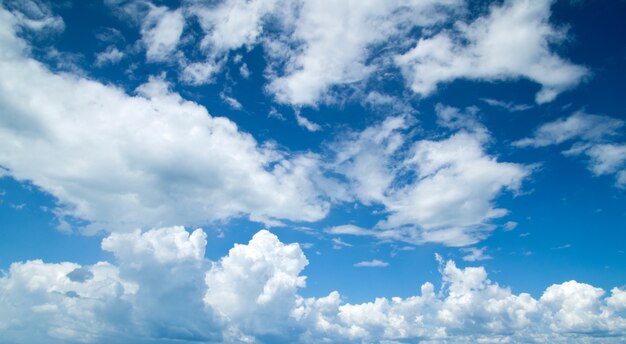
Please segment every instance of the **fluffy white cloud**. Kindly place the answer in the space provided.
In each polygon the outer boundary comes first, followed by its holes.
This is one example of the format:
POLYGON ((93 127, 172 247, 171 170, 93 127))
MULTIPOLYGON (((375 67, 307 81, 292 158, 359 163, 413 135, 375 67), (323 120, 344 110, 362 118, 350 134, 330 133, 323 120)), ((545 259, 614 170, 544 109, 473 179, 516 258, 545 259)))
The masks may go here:
POLYGON ((159 264, 176 263, 188 261, 201 261, 204 257, 206 242, 206 234, 200 229, 196 229, 193 233, 189 234, 183 227, 172 227, 152 230, 142 234, 141 231, 137 230, 131 233, 113 233, 102 241, 102 249, 112 252, 119 261, 128 263, 133 266, 140 267, 144 264, 143 260, 153 261, 159 264))
POLYGON ((465 114, 456 109, 437 106, 441 123, 450 128, 464 128, 447 138, 439 140, 418 140, 411 143, 403 131, 411 125, 408 117, 389 117, 382 123, 355 134, 336 145, 336 169, 350 180, 351 190, 357 199, 366 204, 382 204, 388 216, 377 224, 377 230, 367 230, 336 226, 333 231, 347 230, 345 234, 371 235, 381 238, 402 240, 414 243, 436 242, 457 246, 472 244, 482 238, 492 227, 488 221, 507 215, 507 210, 494 207, 493 200, 504 190, 517 191, 523 180, 531 171, 529 167, 512 163, 500 162, 485 152, 489 136, 473 116, 472 112, 465 114))
POLYGON ((4 77, 0 81, 0 107, 4 110, 0 120, 0 145, 6 148, 0 151, 0 165, 8 169, 11 176, 19 180, 27 180, 59 199, 59 217, 71 216, 90 221, 87 230, 128 230, 143 226, 147 227, 180 224, 192 225, 235 216, 248 216, 254 220, 275 223, 280 220, 314 221, 325 217, 329 207, 318 185, 326 183, 318 167, 318 157, 312 154, 288 154, 258 143, 249 135, 240 131, 234 123, 225 118, 210 116, 203 106, 185 100, 169 90, 169 85, 159 78, 152 78, 136 90, 136 95, 129 95, 119 88, 69 74, 56 74, 26 55, 27 45, 15 35, 17 19, 7 11, 0 10, 0 25, 0 71, 4 77))
POLYGON ((185 20, 181 10, 170 11, 166 6, 151 6, 149 11, 142 24, 141 30, 142 40, 146 48, 146 56, 149 61, 164 61, 175 51, 183 31, 185 20))
MULTIPOLYGON (((194 84, 210 83, 233 51, 262 44, 267 58, 268 67, 265 73, 269 80, 266 88, 278 102, 294 105, 316 105, 321 101, 333 102, 330 92, 334 86, 347 86, 363 81, 395 64, 399 66, 413 91, 424 96, 434 92, 439 84, 458 79, 487 80, 504 80, 526 78, 543 85, 535 100, 540 103, 551 101, 560 93, 577 85, 588 72, 585 68, 571 63, 553 53, 550 46, 565 39, 565 32, 556 29, 549 22, 552 1, 509 0, 500 5, 492 5, 490 13, 469 23, 459 22, 453 23, 451 13, 460 13, 467 6, 462 0, 365 1, 254 0, 226 0, 212 3, 188 1, 175 11, 142 1, 111 1, 132 18, 143 23, 141 32, 149 61, 165 61, 176 49, 185 21, 197 21, 203 31, 196 52, 181 60, 181 80, 194 84), (412 49, 406 45, 415 42, 415 28, 422 29, 421 37, 412 49), (453 25, 453 29, 446 29, 442 23, 453 25)), ((510 105, 512 112, 527 108, 510 105)), ((491 102, 500 106, 509 104, 491 102)))
POLYGON ((560 93, 576 85, 588 73, 585 68, 575 65, 552 53, 549 47, 552 42, 564 40, 564 33, 556 30, 549 22, 550 10, 553 0, 507 0, 501 5, 492 5, 487 16, 478 18, 471 23, 457 22, 453 30, 439 32, 431 37, 421 38, 414 48, 403 54, 396 57, 396 62, 401 68, 413 91, 425 96, 434 92, 439 84, 458 79, 487 80, 506 80, 518 78, 527 78, 542 85, 542 89, 536 96, 536 102, 543 103, 551 101, 560 93))
POLYGON ((305 286, 306 277, 299 275, 308 262, 298 244, 285 245, 279 241, 277 237, 266 230, 262 230, 253 236, 248 245, 237 245, 229 251, 228 255, 213 265, 206 275, 207 290, 203 301, 228 320, 231 327, 228 332, 241 336, 252 335, 285 340, 291 336, 290 325, 296 327, 290 313, 296 303, 297 289, 305 286))
MULTIPOLYGON (((281 102, 296 105, 314 105, 322 98, 333 85, 346 85, 366 79, 377 67, 368 60, 376 46, 397 40, 416 26, 430 26, 446 18, 450 9, 460 7, 462 2, 457 0, 435 1, 345 1, 339 2, 296 0, 257 0, 251 1, 227 0, 214 4, 193 3, 185 9, 189 16, 197 18, 204 32, 199 48, 207 55, 202 64, 213 65, 231 51, 245 46, 249 47, 262 43, 270 63, 269 74, 271 78, 267 88, 281 102)), ((204 73, 205 78, 193 78, 194 83, 210 82, 211 73, 204 73)))
POLYGON ((542 125, 535 131, 533 136, 516 141, 512 145, 519 147, 542 147, 561 144, 565 142, 575 141, 573 145, 563 153, 570 156, 584 155, 589 158, 588 165, 590 170, 596 175, 607 175, 614 174, 616 178, 616 186, 621 187, 626 186, 626 143, 609 143, 608 141, 618 136, 626 124, 623 120, 605 116, 587 114, 582 112, 577 112, 566 118, 561 118, 542 125))
MULTIPOLYGON (((282 73, 272 80, 268 87, 278 101, 291 104, 312 105, 317 103, 333 85, 344 85, 360 81, 369 76, 377 67, 367 61, 376 45, 391 41, 416 26, 426 26, 434 24, 445 17, 446 7, 454 7, 460 5, 460 1, 433 1, 427 0, 406 2, 390 1, 302 1, 292 35, 287 36, 288 41, 279 45, 283 49, 269 50, 272 58, 280 61, 282 73)), ((273 46, 279 43, 271 42, 273 46)))
POLYGON ((538 300, 526 293, 518 294, 489 280, 483 267, 458 268, 453 261, 444 262, 438 255, 443 286, 438 294, 430 281, 421 286, 421 295, 404 298, 381 298, 361 304, 345 304, 337 291, 320 298, 302 298, 297 290, 305 287, 305 277, 300 275, 308 262, 298 244, 282 244, 274 234, 261 230, 246 244, 236 245, 219 262, 210 262, 203 257, 205 235, 200 229, 188 234, 182 227, 156 229, 142 233, 112 234, 103 241, 103 248, 113 252, 118 265, 102 262, 89 266, 67 263, 49 264, 38 260, 14 264, 0 279, 0 337, 12 343, 64 343, 71 342, 94 343, 177 343, 194 342, 261 343, 290 342, 294 343, 414 341, 477 342, 587 342, 592 338, 601 338, 602 342, 620 342, 626 334, 626 320, 621 313, 626 307, 626 291, 615 287, 607 297, 602 289, 573 281, 549 286, 538 300))
POLYGON ((625 319, 614 311, 613 300, 621 299, 623 290, 615 288, 611 297, 602 298, 603 290, 573 281, 549 287, 538 301, 526 293, 515 295, 510 290, 488 280, 486 271, 481 267, 458 268, 453 261, 442 262, 443 290, 436 294, 432 283, 425 283, 421 288, 421 295, 405 298, 378 298, 373 302, 358 304, 342 304, 340 295, 334 291, 328 297, 317 299, 303 299, 295 314, 309 321, 313 328, 306 333, 319 341, 338 342, 346 341, 367 343, 387 341, 462 342, 585 342, 590 338, 581 333, 602 337, 602 341, 619 342, 620 338, 610 338, 614 335, 622 335, 626 329, 625 319))

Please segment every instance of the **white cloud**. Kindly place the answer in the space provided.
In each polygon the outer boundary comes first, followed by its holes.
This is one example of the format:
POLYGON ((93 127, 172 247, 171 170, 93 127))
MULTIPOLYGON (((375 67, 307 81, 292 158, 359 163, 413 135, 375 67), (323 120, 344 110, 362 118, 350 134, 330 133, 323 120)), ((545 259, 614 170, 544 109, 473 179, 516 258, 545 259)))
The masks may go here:
POLYGON ((336 169, 350 180, 352 194, 363 204, 382 204, 385 208, 386 218, 377 224, 377 231, 357 231, 359 235, 370 234, 380 238, 402 240, 413 243, 436 242, 456 246, 472 244, 484 237, 493 227, 488 221, 507 215, 507 210, 494 207, 493 200, 504 190, 518 191, 522 181, 531 171, 529 167, 512 163, 498 162, 496 158, 488 155, 485 151, 489 136, 473 117, 461 116, 458 110, 438 106, 440 115, 445 114, 446 123, 452 127, 469 127, 475 129, 459 131, 447 138, 439 140, 418 140, 411 143, 403 132, 410 124, 408 117, 389 117, 382 123, 355 134, 336 144, 336 169))
POLYGON ((345 242, 339 238, 332 238, 333 245, 333 249, 338 250, 342 249, 344 247, 351 247, 354 245, 345 242))
POLYGON ((480 131, 484 129, 478 120, 477 115, 479 109, 476 107, 469 107, 462 111, 458 108, 442 105, 444 104, 437 104, 435 108, 437 116, 437 125, 454 130, 465 129, 473 131, 480 131))
POLYGON ((469 261, 470 262, 486 260, 492 259, 492 257, 486 254, 485 253, 487 247, 478 248, 472 247, 468 247, 470 248, 464 248, 460 250, 465 253, 467 254, 461 258, 465 261, 469 261))
POLYGON ((137 259, 137 257, 154 261, 159 264, 163 264, 175 262, 179 263, 187 261, 198 261, 204 258, 206 242, 206 234, 200 229, 196 229, 193 233, 189 234, 183 227, 172 227, 152 230, 144 233, 138 230, 131 233, 113 233, 102 241, 102 246, 103 250, 113 252, 118 260, 122 262, 127 262, 137 267, 141 266, 143 262, 137 259))
POLYGON ((396 35, 402 35, 415 26, 426 26, 434 24, 445 17, 445 8, 458 6, 460 1, 427 1, 406 2, 386 1, 302 1, 293 29, 293 34, 287 34, 284 42, 270 41, 268 45, 281 47, 277 49, 269 49, 271 58, 277 59, 282 66, 280 74, 271 81, 268 88, 280 102, 301 105, 314 105, 323 97, 330 87, 337 85, 345 85, 360 81, 366 78, 375 70, 375 66, 366 61, 371 55, 370 49, 379 44, 394 40, 396 35))
POLYGON ((564 60, 550 51, 549 45, 564 39, 564 33, 556 30, 549 22, 552 0, 531 1, 527 0, 507 0, 501 5, 492 5, 487 16, 477 18, 471 23, 457 22, 453 30, 439 32, 431 37, 421 38, 414 48, 396 57, 396 62, 401 68, 412 90, 417 93, 426 96, 434 92, 440 84, 450 82, 456 79, 487 80, 500 80, 504 81, 517 78, 527 78, 542 85, 542 89, 536 96, 537 104, 551 101, 560 93, 575 86, 588 73, 586 69, 564 60))
POLYGON ((109 64, 115 64, 119 62, 125 55, 124 53, 119 50, 114 46, 110 46, 106 48, 106 50, 101 52, 96 55, 95 65, 100 67, 109 64))
POLYGON ((248 79, 250 77, 251 73, 247 65, 245 63, 241 65, 239 69, 240 74, 244 79, 248 79))
MULTIPOLYGON (((400 39, 416 26, 430 26, 447 18, 448 10, 462 6, 459 0, 434 1, 429 0, 405 2, 350 1, 336 2, 300 0, 258 0, 252 1, 226 0, 215 4, 191 3, 185 10, 186 15, 196 17, 204 33, 200 46, 206 59, 203 63, 212 64, 235 49, 262 44, 270 63, 269 74, 271 78, 267 88, 279 102, 295 105, 313 105, 325 97, 328 90, 335 85, 346 85, 366 79, 377 67, 368 60, 376 46, 400 39)), ((211 81, 198 78, 195 83, 211 81)))
POLYGON ((236 99, 230 96, 229 96, 223 92, 220 93, 220 98, 225 102, 233 109, 237 110, 241 110, 243 107, 241 103, 236 99))
MULTIPOLYGON (((188 234, 181 226, 126 234, 112 234, 103 241, 103 248, 112 252, 118 265, 102 262, 89 266, 66 262, 53 264, 37 260, 12 264, 8 272, 0 278, 0 337, 13 343, 55 343, 74 342, 97 343, 183 343, 187 342, 260 343, 290 342, 297 343, 415 341, 477 342, 481 341, 583 343, 593 340, 619 343, 626 334, 626 320, 621 312, 626 308, 626 291, 614 287, 608 296, 602 289, 574 281, 549 286, 538 300, 525 293, 518 294, 487 279, 487 271, 481 267, 458 268, 453 261, 444 262, 439 256, 443 286, 438 294, 430 281, 422 285, 420 295, 407 297, 377 298, 373 301, 359 304, 344 303, 336 290, 322 298, 303 298, 297 291, 305 286, 305 276, 300 275, 308 262, 298 244, 282 244, 276 236, 262 229, 246 244, 237 244, 218 262, 209 262, 203 255, 206 236, 200 229, 188 234)), ((368 265, 382 266, 386 263, 375 260, 368 265)))
POLYGON ((299 126, 300 126, 311 132, 321 131, 321 126, 318 124, 311 121, 305 117, 300 114, 299 110, 296 110, 295 115, 296 120, 299 126))
POLYGON ((354 264, 355 267, 385 267, 389 266, 389 263, 376 259, 369 261, 362 261, 354 264))
POLYGON ((590 170, 597 176, 614 174, 616 178, 616 186, 621 187, 626 187, 626 144, 606 142, 618 136, 626 124, 623 120, 618 119, 607 116, 592 115, 581 112, 577 112, 569 117, 560 119, 541 125, 534 133, 532 137, 522 139, 514 142, 513 145, 519 147, 542 147, 574 141, 570 149, 563 152, 567 156, 585 155, 589 158, 588 165, 590 170))
POLYGON ((220 62, 215 63, 213 62, 196 62, 194 63, 190 63, 184 66, 180 77, 182 81, 194 85, 200 85, 204 84, 211 83, 216 73, 220 70, 222 63, 220 62))
POLYGON ((596 175, 616 174, 616 184, 620 187, 626 187, 626 144, 598 144, 592 146, 583 152, 591 159, 589 166, 592 172, 596 175))
POLYGON ((290 154, 256 142, 250 135, 242 132, 229 119, 210 116, 203 106, 185 100, 169 90, 169 85, 157 77, 137 88, 136 95, 129 95, 118 88, 69 74, 56 74, 25 55, 26 44, 15 36, 16 19, 3 9, 0 13, 0 45, 4 51, 0 58, 0 105, 5 113, 0 119, 0 145, 6 148, 0 151, 0 162, 16 180, 27 180, 59 199, 59 217, 71 216, 89 221, 88 231, 106 230, 111 231, 180 224, 191 225, 238 216, 247 216, 256 221, 275 223, 280 220, 313 221, 324 218, 330 205, 321 192, 329 182, 321 174, 317 155, 311 154, 290 154))
POLYGON ((514 221, 507 221, 503 226, 504 230, 507 231, 511 231, 518 227, 518 223, 514 221))
POLYGON ((166 6, 156 6, 150 5, 150 9, 142 24, 141 30, 142 40, 146 48, 146 56, 149 61, 164 61, 175 51, 183 31, 185 20, 181 10, 170 11, 166 6))
POLYGON ((21 26, 39 34, 43 34, 48 35, 62 32, 65 28, 65 24, 63 20, 60 16, 53 15, 50 3, 38 0, 5 0, 2 5, 11 11, 21 26))
POLYGON ((453 261, 442 264, 441 270, 444 287, 440 293, 436 295, 433 284, 426 282, 421 288, 421 295, 404 298, 378 298, 374 301, 361 304, 341 304, 340 295, 335 292, 324 298, 303 300, 296 314, 307 319, 315 326, 315 330, 310 330, 311 336, 318 341, 339 342, 345 341, 356 342, 410 341, 441 342, 584 342, 597 335, 607 342, 619 342, 626 328, 624 320, 614 309, 621 309, 623 305, 614 308, 613 300, 623 300, 623 291, 615 288, 611 297, 602 298, 603 290, 573 281, 550 286, 539 301, 525 293, 515 295, 510 290, 488 280, 486 271, 482 267, 459 269, 453 261), (605 322, 598 321, 604 317, 605 322))
POLYGON ((502 108, 510 112, 516 112, 525 111, 530 109, 533 108, 533 105, 523 104, 518 104, 511 102, 506 102, 499 100, 488 98, 482 98, 481 100, 491 106, 496 107, 502 108))
POLYGON ((290 313, 295 306, 297 294, 297 289, 305 286, 306 277, 299 275, 308 262, 298 244, 285 245, 279 241, 277 237, 265 229, 255 234, 247 245, 237 245, 229 251, 228 255, 212 266, 206 275, 207 290, 204 299, 205 304, 211 307, 228 320, 231 327, 228 332, 238 333, 242 336, 250 335, 273 336, 277 339, 291 335, 289 328, 295 325, 290 313))
POLYGON ((560 144, 564 142, 576 139, 587 141, 595 141, 616 135, 619 130, 625 126, 624 121, 606 116, 587 114, 583 112, 577 112, 566 118, 561 118, 549 123, 544 124, 535 130, 533 137, 521 139, 513 143, 516 147, 542 147, 560 144))

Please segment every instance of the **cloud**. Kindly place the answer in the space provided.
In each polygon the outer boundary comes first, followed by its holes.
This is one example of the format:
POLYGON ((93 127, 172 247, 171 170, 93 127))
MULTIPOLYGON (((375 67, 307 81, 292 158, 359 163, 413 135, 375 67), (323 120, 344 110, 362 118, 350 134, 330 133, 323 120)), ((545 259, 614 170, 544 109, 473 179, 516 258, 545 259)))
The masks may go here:
POLYGON ((439 126, 454 130, 465 129, 473 131, 479 131, 483 130, 482 124, 478 121, 477 114, 479 110, 477 107, 469 107, 462 111, 457 108, 443 105, 438 103, 435 107, 435 111, 437 115, 437 123, 439 126))
POLYGON ((577 85, 588 72, 585 68, 570 63, 550 51, 549 46, 564 39, 565 34, 556 30, 549 22, 552 0, 531 1, 527 0, 514 1, 509 0, 500 5, 492 5, 487 16, 479 17, 470 23, 457 22, 452 30, 442 31, 430 37, 421 38, 413 49, 397 56, 395 60, 413 91, 424 96, 432 94, 440 84, 450 82, 456 79, 503 81, 519 78, 526 78, 541 84, 542 88, 536 96, 536 103, 550 102, 560 93, 577 85))
POLYGON ((513 145, 519 147, 542 147, 560 144, 564 142, 576 139, 587 141, 596 141, 616 135, 619 130, 625 126, 624 121, 606 116, 587 114, 583 112, 577 112, 566 118, 561 118, 549 123, 545 123, 535 130, 534 135, 529 138, 525 138, 514 142, 513 145))
POLYGON ((615 174, 616 178, 616 185, 622 188, 626 187, 626 144, 597 144, 599 145, 594 145, 585 150, 584 153, 590 158, 589 165, 590 170, 596 175, 606 175, 615 174))
POLYGON ((389 266, 389 263, 376 259, 369 261, 362 261, 354 264, 355 267, 385 267, 389 266))
POLYGON ((503 226, 504 230, 507 231, 511 231, 518 227, 518 223, 514 221, 507 221, 503 226))
POLYGON ((141 30, 142 40, 146 48, 146 56, 149 61, 165 61, 176 49, 183 31, 185 20, 181 10, 170 11, 166 6, 156 6, 150 5, 150 9, 142 24, 141 30))
POLYGON ((248 245, 237 245, 229 251, 228 255, 212 266, 206 275, 207 290, 204 296, 204 302, 229 321, 229 332, 235 333, 242 338, 251 335, 285 340, 292 334, 289 328, 298 326, 289 314, 296 304, 297 289, 305 287, 306 277, 299 275, 308 262, 298 244, 284 245, 277 237, 266 230, 262 230, 253 236, 248 245))
POLYGON ((97 54, 96 55, 95 65, 99 67, 104 66, 110 64, 112 65, 117 63, 126 55, 114 46, 108 46, 105 51, 103 51, 97 54))
POLYGON ((626 143, 610 143, 609 141, 618 137, 626 124, 623 120, 605 116, 587 114, 583 112, 577 112, 569 117, 556 120, 542 125, 537 129, 532 137, 522 139, 514 142, 513 145, 519 147, 542 147, 574 141, 573 145, 562 153, 568 156, 585 155, 588 159, 588 167, 594 175, 615 175, 616 181, 616 186, 622 188, 626 186, 626 143))
POLYGON ((298 105, 313 105, 323 98, 328 90, 334 86, 348 85, 366 79, 378 66, 367 61, 375 47, 398 38, 415 26, 430 26, 445 18, 446 10, 458 6, 460 1, 427 1, 402 3, 395 1, 343 1, 339 3, 330 1, 302 1, 293 24, 293 33, 285 36, 284 41, 271 40, 265 44, 275 49, 269 49, 270 60, 276 60, 280 70, 267 87, 279 102, 298 105))
POLYGON ((0 80, 0 105, 5 111, 0 120, 0 145, 7 148, 0 152, 0 164, 9 170, 10 176, 21 181, 27 180, 58 199, 60 220, 67 216, 89 221, 85 230, 91 232, 102 230, 113 231, 180 224, 195 225, 238 216, 248 216, 253 220, 276 224, 281 220, 314 221, 324 218, 331 204, 320 191, 328 183, 320 172, 318 155, 307 153, 296 154, 277 150, 270 145, 261 144, 226 118, 210 116, 205 108, 169 90, 169 83, 154 77, 137 88, 132 96, 118 88, 70 74, 56 74, 26 55, 27 45, 15 35, 17 19, 3 9, 0 13, 1 47, 0 70, 5 77, 0 80))
MULTIPOLYGON (((138 1, 114 3, 113 8, 136 21, 142 22, 142 37, 149 61, 166 61, 177 48, 186 21, 199 23, 202 33, 192 53, 180 49, 181 80, 196 85, 210 83, 222 67, 229 54, 239 49, 262 45, 268 65, 265 72, 268 79, 266 89, 278 102, 298 106, 315 106, 322 102, 336 102, 331 93, 337 89, 349 89, 396 65, 400 67, 412 91, 425 96, 434 92, 439 85, 456 79, 493 80, 529 79, 543 85, 537 96, 537 103, 550 102, 560 93, 577 85, 588 73, 586 68, 572 64, 551 51, 550 46, 565 40, 566 32, 555 29, 549 22, 552 0, 530 1, 507 1, 500 6, 494 5, 488 15, 475 19, 472 23, 452 22, 452 13, 460 13, 467 5, 461 0, 432 1, 344 1, 340 3, 304 0, 257 0, 253 1, 225 0, 216 3, 186 2, 177 11, 138 1), (408 46, 415 41, 415 29, 422 30, 422 36, 412 49, 408 46)), ((522 111, 525 107, 491 101, 492 105, 504 107, 513 111, 522 111)), ((242 77, 249 75, 249 70, 242 65, 242 77)))
POLYGON ((468 247, 470 248, 464 248, 460 250, 463 252, 468 254, 462 257, 463 261, 468 261, 470 262, 486 260, 492 259, 492 257, 486 254, 485 253, 487 247, 478 248, 472 247, 468 247))
POLYGON ((41 34, 49 35, 63 32, 65 28, 65 24, 62 18, 53 14, 50 3, 38 0, 8 0, 3 2, 2 6, 12 12, 20 26, 38 34, 43 35, 41 34))
POLYGON ((414 243, 435 242, 453 246, 469 245, 481 239, 494 227, 488 221, 507 215, 507 210, 495 207, 492 201, 504 190, 516 191, 531 171, 530 167, 512 163, 501 162, 484 152, 490 136, 471 114, 461 114, 458 109, 437 106, 439 116, 448 127, 460 129, 448 137, 438 140, 417 140, 412 142, 404 132, 410 127, 410 118, 405 116, 389 117, 381 123, 349 136, 335 145, 336 159, 335 170, 348 178, 351 191, 357 200, 367 205, 379 204, 384 206, 386 217, 376 225, 376 231, 355 230, 355 228, 335 228, 334 231, 351 230, 349 234, 370 235, 414 243))
MULTIPOLYGON (((227 0, 214 4, 192 3, 185 8, 186 15, 197 19, 204 33, 199 47, 205 58, 201 63, 211 65, 236 49, 262 44, 269 63, 267 74, 270 78, 267 89, 279 102, 294 105, 315 105, 321 100, 327 99, 326 95, 333 86, 346 86, 364 80, 384 62, 368 62, 373 52, 379 52, 378 45, 398 41, 413 28, 431 26, 444 20, 451 10, 462 6, 459 0, 409 2, 389 1, 382 3, 374 1, 349 1, 337 3, 303 0, 263 0, 249 1, 227 0)), ((209 73, 205 73, 205 78, 199 77, 194 79, 194 83, 210 82, 209 73)))
MULTIPOLYGON (((626 334, 626 320, 621 313, 626 307, 626 291, 614 287, 607 296, 602 289, 574 281, 549 286, 538 300, 525 293, 518 294, 489 280, 484 267, 459 268, 453 261, 444 262, 439 256, 442 287, 438 294, 431 282, 423 283, 419 296, 380 298, 360 304, 345 303, 337 290, 321 298, 303 298, 298 291, 305 287, 306 277, 301 274, 308 261, 298 244, 284 244, 274 235, 262 229, 246 244, 237 244, 219 261, 211 262, 204 258, 206 235, 199 229, 189 233, 179 226, 125 234, 114 233, 103 240, 102 248, 113 253, 117 264, 103 262, 83 266, 73 263, 47 263, 37 260, 12 264, 8 272, 0 278, 0 337, 13 343, 53 343, 74 342, 97 343, 185 343, 189 342, 258 343, 294 342, 298 343, 341 342, 428 341, 475 342, 479 341, 584 343, 592 339, 618 343, 626 334)), ((384 262, 374 260, 363 265, 385 266, 384 262)))
POLYGON ((220 93, 220 98, 226 103, 233 109, 238 110, 242 110, 243 107, 241 103, 236 99, 230 96, 229 96, 223 92, 220 93))
POLYGON ((533 108, 533 105, 523 104, 518 104, 511 102, 506 102, 494 99, 488 98, 482 98, 481 100, 491 106, 496 107, 502 108, 510 112, 516 112, 525 111, 530 109, 533 108))
POLYGON ((321 126, 318 124, 311 121, 305 117, 301 115, 299 111, 297 110, 296 109, 295 115, 298 125, 302 127, 311 132, 321 131, 321 126))

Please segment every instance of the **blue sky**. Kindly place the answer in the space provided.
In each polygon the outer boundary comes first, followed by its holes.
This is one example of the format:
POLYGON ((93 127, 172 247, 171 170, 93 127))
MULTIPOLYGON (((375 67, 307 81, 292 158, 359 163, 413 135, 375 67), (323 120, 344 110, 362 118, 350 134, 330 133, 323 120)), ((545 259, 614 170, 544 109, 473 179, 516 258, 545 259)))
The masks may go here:
POLYGON ((626 51, 623 1, 505 1, 423 0, 407 1, 200 0, 3 1, 0 11, 0 334, 6 343, 165 343, 198 342, 214 343, 595 342, 623 342, 626 337, 626 117, 626 51))

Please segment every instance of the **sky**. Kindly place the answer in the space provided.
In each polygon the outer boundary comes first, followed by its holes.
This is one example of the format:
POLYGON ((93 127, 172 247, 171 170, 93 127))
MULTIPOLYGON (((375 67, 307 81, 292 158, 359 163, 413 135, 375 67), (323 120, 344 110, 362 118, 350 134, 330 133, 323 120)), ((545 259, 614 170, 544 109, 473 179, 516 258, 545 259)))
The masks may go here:
POLYGON ((625 343, 626 337, 626 47, 625 2, 617 0, 409 0, 210 0, 57 0, 0 0, 0 341, 11 344, 30 343, 625 343))

